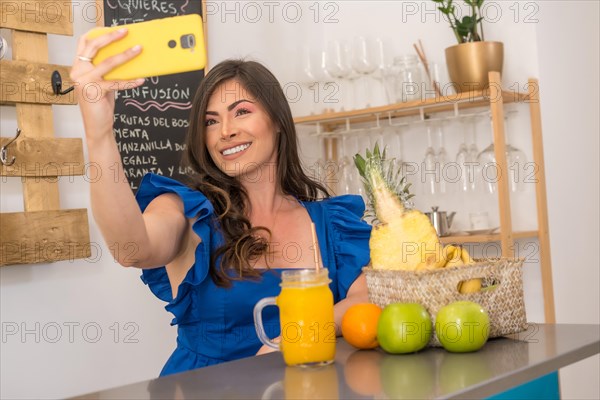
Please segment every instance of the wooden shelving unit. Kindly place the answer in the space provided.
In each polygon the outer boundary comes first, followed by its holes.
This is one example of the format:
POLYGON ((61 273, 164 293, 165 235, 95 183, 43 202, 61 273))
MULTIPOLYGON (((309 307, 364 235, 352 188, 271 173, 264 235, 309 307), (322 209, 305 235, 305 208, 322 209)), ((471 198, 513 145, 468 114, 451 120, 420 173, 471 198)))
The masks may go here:
MULTIPOLYGON (((488 108, 491 113, 494 145, 497 168, 501 171, 508 171, 505 149, 506 149, 504 125, 504 104, 513 103, 525 103, 529 105, 533 151, 533 161, 538 167, 535 186, 538 229, 534 231, 515 232, 512 228, 509 184, 506 173, 502 174, 497 183, 499 208, 500 228, 498 233, 483 235, 450 236, 441 238, 443 243, 469 243, 500 242, 502 257, 514 257, 514 240, 525 238, 535 238, 539 240, 541 270, 544 299, 545 323, 555 323, 555 315, 550 250, 545 178, 541 123, 541 113, 539 101, 539 85, 537 79, 528 79, 528 93, 522 93, 502 90, 500 73, 490 71, 489 78, 490 83, 489 90, 464 93, 428 99, 344 112, 335 112, 296 118, 294 122, 298 125, 307 125, 315 127, 317 132, 325 133, 331 132, 344 126, 386 119, 394 119, 452 111, 458 115, 460 111, 475 108, 488 108)), ((326 145, 335 149, 337 138, 331 137, 326 145)))

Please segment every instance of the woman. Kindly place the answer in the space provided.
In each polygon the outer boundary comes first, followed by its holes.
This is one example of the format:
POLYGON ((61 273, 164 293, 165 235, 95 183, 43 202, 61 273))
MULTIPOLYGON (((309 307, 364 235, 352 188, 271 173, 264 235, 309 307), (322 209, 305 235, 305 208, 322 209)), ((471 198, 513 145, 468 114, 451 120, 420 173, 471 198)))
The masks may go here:
MULTIPOLYGON (((178 324, 177 347, 160 374, 164 375, 267 352, 258 340, 254 328, 252 310, 258 299, 279 294, 280 269, 305 268, 314 265, 310 222, 315 222, 323 265, 328 268, 335 302, 335 320, 339 328, 343 313, 352 304, 367 301, 366 281, 360 269, 369 262, 368 245, 370 226, 360 220, 365 206, 359 195, 328 198, 326 189, 306 176, 302 170, 298 154, 296 133, 289 106, 275 77, 263 66, 254 62, 226 61, 214 67, 203 80, 194 99, 188 135, 186 160, 195 172, 188 186, 167 178, 151 174, 145 176, 135 199, 122 171, 118 180, 108 173, 91 184, 93 214, 113 255, 122 265, 141 268, 143 280, 155 295, 168 303, 166 309, 174 314, 173 324, 178 324)), ((112 129, 114 110, 114 90, 139 86, 144 81, 110 82, 101 79, 108 71, 138 55, 142 49, 135 47, 94 67, 89 61, 101 47, 126 35, 123 31, 106 34, 95 39, 80 39, 71 77, 77 84, 77 94, 84 123, 90 160, 106 170, 122 164, 112 129), (102 88, 102 96, 86 102, 84 87, 91 82, 102 88)), ((265 327, 272 338, 279 335, 277 310, 270 306, 263 314, 265 327)))

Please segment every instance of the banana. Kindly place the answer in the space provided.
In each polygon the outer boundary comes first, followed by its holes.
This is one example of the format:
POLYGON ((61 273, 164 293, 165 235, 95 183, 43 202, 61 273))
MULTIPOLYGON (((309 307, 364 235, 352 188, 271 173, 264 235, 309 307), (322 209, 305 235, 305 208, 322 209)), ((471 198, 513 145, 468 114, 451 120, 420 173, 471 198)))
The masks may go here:
MULTIPOLYGON (((455 267, 474 264, 473 260, 466 249, 462 247, 451 245, 449 245, 444 248, 444 254, 446 261, 445 267, 455 267)), ((458 289, 461 294, 475 293, 481 290, 481 279, 471 279, 471 280, 460 282, 458 286, 458 289)))
MULTIPOLYGON (((460 283, 458 288, 460 293, 465 294, 479 292, 481 289, 481 279, 472 279, 471 280, 465 281, 460 283)), ((474 264, 473 260, 466 249, 462 248, 461 254, 461 258, 465 265, 474 264)))
POLYGON ((462 255, 461 248, 453 245, 447 245, 444 249, 444 256, 446 260, 444 267, 448 268, 449 267, 453 267, 465 265, 462 259, 462 255))
POLYGON ((479 279, 470 279, 472 280, 464 281, 459 283, 458 289, 461 294, 466 294, 478 292, 481 290, 481 280, 479 279))

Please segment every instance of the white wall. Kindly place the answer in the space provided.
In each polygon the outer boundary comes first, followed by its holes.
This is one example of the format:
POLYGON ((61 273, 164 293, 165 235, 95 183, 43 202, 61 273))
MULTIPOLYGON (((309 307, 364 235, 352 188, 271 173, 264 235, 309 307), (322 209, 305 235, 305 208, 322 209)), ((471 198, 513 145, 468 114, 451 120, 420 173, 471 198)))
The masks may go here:
MULTIPOLYGON (((572 1, 566 6, 561 2, 543 2, 537 31, 544 139, 548 185, 548 201, 557 321, 568 323, 598 324, 600 320, 599 297, 600 274, 596 255, 600 238, 598 223, 600 219, 599 200, 599 160, 598 156, 600 127, 598 111, 600 107, 599 94, 600 65, 599 61, 600 35, 598 22, 600 7, 598 2, 584 1, 572 1), (576 24, 565 26, 564 21, 578 19, 576 24)), ((560 372, 564 398, 600 398, 600 386, 598 382, 600 357, 594 356, 560 372)))
MULTIPOLYGON (((122 269, 112 261, 94 223, 90 220, 92 241, 99 245, 93 259, 48 264, 3 267, 0 271, 0 307, 3 333, 0 377, 2 398, 64 397, 155 377, 174 346, 175 332, 169 325, 170 317, 139 280, 138 271, 122 269), (38 344, 33 333, 22 335, 24 328, 35 331, 39 323, 40 340, 38 344), (69 339, 69 323, 76 323, 72 343, 69 339), (102 328, 102 336, 93 344, 96 327, 102 328), (136 343, 126 343, 126 333, 132 333, 136 343), (53 344, 57 325, 63 335, 53 344), (116 322, 120 334, 115 342, 116 322), (11 329, 20 329, 16 334, 9 334, 11 329)), ((597 248, 598 242, 598 122, 598 2, 543 1, 493 3, 487 15, 495 21, 486 25, 486 38, 505 43, 504 86, 523 85, 529 76, 540 77, 553 268, 558 322, 599 323, 597 248), (497 5, 502 13, 494 14, 497 5)), ((260 19, 246 3, 227 2, 229 14, 224 12, 222 2, 209 3, 209 57, 212 65, 228 57, 245 56, 262 61, 285 83, 303 81, 299 74, 302 45, 318 46, 328 39, 365 35, 387 39, 394 55, 412 53, 412 44, 421 38, 431 60, 443 61, 443 49, 452 44, 453 38, 444 21, 437 21, 430 1, 404 2, 380 1, 315 2, 277 3, 270 20, 269 8, 259 1, 260 19), (302 16, 295 17, 296 3, 302 7, 302 16)), ((561 371, 563 396, 567 398, 598 398, 598 357, 561 371)), ((525 287, 528 317, 532 321, 544 321, 539 269, 535 263, 526 267, 525 287)), ((82 137, 82 123, 76 107, 58 106, 54 108, 56 135, 60 137, 82 137)), ((71 182, 63 179, 60 185, 62 208, 89 207, 88 186, 84 178, 78 177, 71 182)), ((2 212, 22 210, 21 186, 17 179, 3 179, 0 206, 2 212)), ((75 39, 50 36, 50 63, 70 64, 75 50, 75 39)), ((404 141, 406 157, 419 161, 424 150, 423 134, 408 132, 404 141)), ((5 137, 17 127, 14 109, 1 107, 2 119, 0 129, 5 137)), ((517 220, 529 224, 530 195, 515 210, 517 220)), ((308 92, 304 91, 301 100, 291 105, 296 115, 306 114, 310 108, 308 92)), ((92 27, 93 22, 77 18, 75 22, 76 36, 92 27)), ((478 144, 481 149, 489 142, 489 131, 478 134, 478 144)), ((515 144, 530 154, 530 144, 525 137, 515 144)), ((450 133, 446 142, 450 154, 455 154, 456 146, 450 133)), ((315 140, 305 141, 314 148, 315 140)))

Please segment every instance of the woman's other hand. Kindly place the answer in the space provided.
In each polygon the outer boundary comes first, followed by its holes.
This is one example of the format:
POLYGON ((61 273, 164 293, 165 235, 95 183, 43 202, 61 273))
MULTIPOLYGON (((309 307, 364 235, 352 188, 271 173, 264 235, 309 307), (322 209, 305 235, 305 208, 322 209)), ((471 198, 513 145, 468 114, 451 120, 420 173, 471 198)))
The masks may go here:
MULTIPOLYGON (((260 355, 271 353, 276 351, 278 351, 266 345, 263 345, 256 354, 257 356, 260 355)), ((281 336, 278 337, 271 340, 276 343, 280 343, 281 339, 281 336)))

